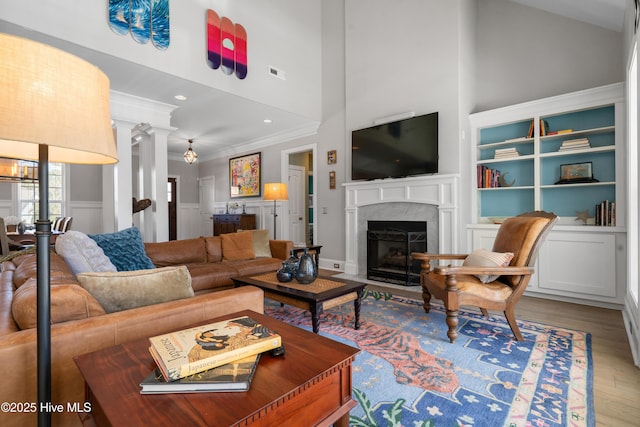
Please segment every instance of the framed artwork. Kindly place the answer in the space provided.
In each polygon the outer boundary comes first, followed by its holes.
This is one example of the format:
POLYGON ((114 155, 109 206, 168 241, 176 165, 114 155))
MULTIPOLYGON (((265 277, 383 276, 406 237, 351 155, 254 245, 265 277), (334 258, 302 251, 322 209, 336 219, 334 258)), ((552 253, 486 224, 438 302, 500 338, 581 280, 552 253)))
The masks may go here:
POLYGON ((259 197, 261 194, 261 152, 229 159, 229 168, 230 198, 251 197, 259 197))
POLYGON ((581 162, 583 163, 564 164, 560 165, 560 179, 559 183, 592 182, 596 180, 593 179, 592 162, 581 162))
POLYGON ((329 174, 329 188, 332 189, 336 189, 336 172, 334 171, 330 171, 329 174))
POLYGON ((335 150, 331 150, 327 152, 327 158, 328 164, 336 164, 337 162, 337 151, 335 150))

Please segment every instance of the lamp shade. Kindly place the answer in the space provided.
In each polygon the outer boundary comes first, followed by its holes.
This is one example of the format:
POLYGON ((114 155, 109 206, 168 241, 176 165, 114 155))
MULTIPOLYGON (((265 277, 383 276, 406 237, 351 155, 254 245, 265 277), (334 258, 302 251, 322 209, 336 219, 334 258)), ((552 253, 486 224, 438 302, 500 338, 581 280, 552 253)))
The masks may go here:
POLYGON ((12 35, 0 34, 0 155, 14 158, 39 160, 39 144, 47 145, 49 149, 49 162, 56 162, 90 164, 107 164, 117 162, 117 153, 110 116, 109 93, 109 80, 103 72, 93 65, 79 58, 53 47, 12 35))
POLYGON ((264 197, 263 195, 264 200, 288 200, 287 184, 283 183, 265 183, 264 186, 264 197))

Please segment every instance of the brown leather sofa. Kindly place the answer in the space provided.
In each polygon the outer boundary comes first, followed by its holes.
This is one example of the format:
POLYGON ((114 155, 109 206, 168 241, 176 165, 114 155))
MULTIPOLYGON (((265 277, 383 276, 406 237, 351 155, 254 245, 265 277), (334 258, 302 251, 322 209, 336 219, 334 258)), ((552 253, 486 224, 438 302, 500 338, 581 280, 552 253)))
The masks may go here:
MULTIPOLYGON (((63 404, 64 411, 52 415, 54 426, 80 425, 80 416, 67 408, 84 407, 85 397, 84 382, 73 361, 74 356, 137 339, 163 333, 218 316, 247 309, 263 313, 263 291, 251 286, 232 289, 231 277, 276 269, 288 255, 293 243, 286 241, 270 241, 273 257, 231 261, 225 261, 219 236, 171 242, 146 244, 146 251, 157 266, 183 264, 189 268, 195 293, 193 297, 106 314, 94 298, 81 288, 67 264, 55 253, 51 253, 51 359, 53 404, 63 404)), ((0 376, 2 383, 0 390, 0 402, 8 404, 0 413, 0 426, 29 426, 37 424, 37 414, 32 411, 37 402, 37 332, 36 328, 20 329, 12 314, 13 297, 24 287, 27 291, 36 284, 36 269, 35 254, 28 254, 3 262, 0 278, 0 376), (23 284, 16 291, 16 283, 23 284)), ((32 308, 35 317, 35 304, 28 303, 32 308)))

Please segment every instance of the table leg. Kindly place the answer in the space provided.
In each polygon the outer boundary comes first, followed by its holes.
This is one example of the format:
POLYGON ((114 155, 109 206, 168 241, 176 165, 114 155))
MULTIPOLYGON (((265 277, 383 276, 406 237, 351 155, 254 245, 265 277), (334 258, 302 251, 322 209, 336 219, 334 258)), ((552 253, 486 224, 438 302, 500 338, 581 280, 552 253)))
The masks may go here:
POLYGON ((361 301, 363 293, 363 288, 362 288, 357 291, 357 297, 354 301, 354 308, 355 316, 354 329, 358 330, 360 327, 360 320, 359 322, 360 315, 361 301))
POLYGON ((311 304, 310 311, 311 311, 312 323, 312 329, 314 333, 318 333, 319 329, 319 316, 322 312, 322 305, 323 304, 320 303, 316 304, 311 304))

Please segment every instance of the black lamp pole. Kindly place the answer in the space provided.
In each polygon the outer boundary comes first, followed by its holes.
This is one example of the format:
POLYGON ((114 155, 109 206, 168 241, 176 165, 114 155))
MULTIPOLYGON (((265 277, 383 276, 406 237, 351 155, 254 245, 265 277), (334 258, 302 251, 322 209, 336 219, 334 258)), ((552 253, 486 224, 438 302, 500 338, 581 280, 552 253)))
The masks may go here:
POLYGON ((278 215, 277 216, 276 205, 276 201, 274 198, 274 238, 272 239, 276 240, 276 219, 278 215))
POLYGON ((38 426, 51 426, 51 412, 48 407, 51 402, 51 347, 50 314, 50 247, 51 225, 49 218, 48 173, 48 146, 40 143, 39 150, 38 178, 39 182, 39 218, 36 222, 37 289, 37 371, 38 417, 38 426))

